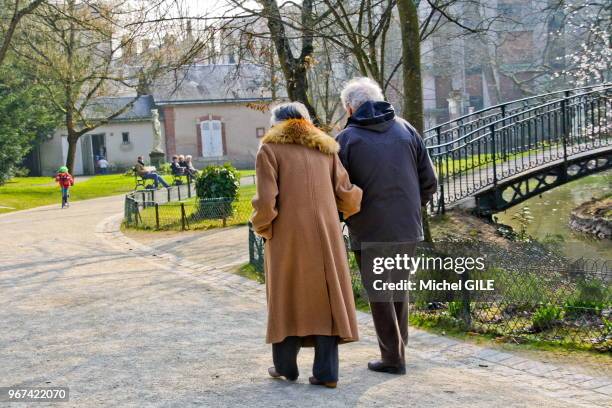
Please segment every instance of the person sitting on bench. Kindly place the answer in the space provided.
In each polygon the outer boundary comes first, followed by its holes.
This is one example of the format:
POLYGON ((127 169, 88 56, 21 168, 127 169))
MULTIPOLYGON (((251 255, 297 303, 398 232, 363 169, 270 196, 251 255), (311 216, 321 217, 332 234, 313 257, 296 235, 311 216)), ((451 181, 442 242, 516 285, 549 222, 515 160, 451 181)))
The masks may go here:
POLYGON ((186 155, 185 158, 185 168, 184 166, 185 172, 187 172, 191 177, 192 178, 196 178, 198 174, 198 170, 194 167, 192 160, 192 156, 190 155, 186 155))
POLYGON ((181 167, 179 160, 179 156, 175 155, 172 156, 171 168, 172 174, 175 176, 180 176, 185 175, 185 169, 182 165, 181 167))
POLYGON ((150 179, 154 181, 155 188, 157 189, 160 182, 165 188, 170 187, 167 183, 160 175, 155 172, 153 168, 145 166, 143 156, 138 156, 137 163, 134 168, 135 171, 143 180, 150 179))

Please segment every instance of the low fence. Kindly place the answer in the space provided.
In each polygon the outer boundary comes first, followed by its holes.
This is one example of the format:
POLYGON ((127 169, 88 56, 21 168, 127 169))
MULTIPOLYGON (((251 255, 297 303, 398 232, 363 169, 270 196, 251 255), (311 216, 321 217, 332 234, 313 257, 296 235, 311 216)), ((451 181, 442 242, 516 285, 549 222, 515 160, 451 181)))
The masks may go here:
POLYGON ((251 204, 250 197, 239 197, 235 199, 222 198, 214 199, 200 199, 196 197, 194 183, 157 190, 140 190, 127 194, 125 198, 124 221, 125 225, 131 228, 161 230, 178 229, 182 230, 193 229, 203 229, 246 224, 251 214, 251 204))
POLYGON ((186 183, 178 185, 173 185, 167 188, 157 190, 155 189, 150 189, 136 190, 131 192, 126 195, 126 199, 129 199, 139 203, 155 203, 162 204, 190 199, 195 197, 196 195, 195 183, 186 183))
MULTIPOLYGON (((468 291, 463 284, 461 290, 444 293, 439 291, 417 290, 410 293, 410 320, 413 325, 465 332, 474 332, 515 342, 540 342, 560 344, 572 347, 610 352, 612 347, 612 263, 606 263, 582 260, 574 261, 546 259, 533 267, 533 262, 525 259, 530 251, 540 260, 544 259, 539 249, 517 247, 507 251, 487 254, 487 258, 491 263, 485 271, 456 274, 456 281, 477 281, 494 280, 495 291, 468 291)), ((249 228, 249 259, 255 270, 263 277, 264 241, 249 228)), ((357 305, 367 305, 367 297, 352 255, 348 250, 351 268, 353 289, 357 305)), ((435 271, 419 271, 411 280, 436 278, 435 271)), ((432 247, 420 246, 417 253, 432 253, 432 247)), ((475 248, 462 248, 463 253, 478 253, 475 248)), ((478 247, 478 251, 489 252, 486 248, 478 247)))
POLYGON ((255 270, 261 277, 263 282, 264 276, 264 240, 260 236, 256 235, 252 227, 252 225, 249 221, 248 225, 249 257, 249 263, 253 266, 255 270))
POLYGON ((541 266, 516 270, 499 268, 479 273, 465 273, 458 278, 463 282, 493 280, 495 291, 470 291, 463 289, 441 300, 439 292, 434 295, 426 291, 416 291, 411 302, 411 323, 421 326, 478 333, 515 342, 544 342, 603 351, 612 351, 612 292, 611 287, 612 275, 606 264, 593 268, 571 264, 564 269, 548 268, 541 266))

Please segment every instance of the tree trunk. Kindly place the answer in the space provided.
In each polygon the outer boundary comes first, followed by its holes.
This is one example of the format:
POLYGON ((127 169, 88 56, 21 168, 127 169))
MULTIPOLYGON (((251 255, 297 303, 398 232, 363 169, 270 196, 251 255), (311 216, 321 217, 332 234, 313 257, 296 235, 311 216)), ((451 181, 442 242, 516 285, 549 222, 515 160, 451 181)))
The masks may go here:
MULTIPOLYGON (((483 64, 483 71, 485 79, 487 90, 489 97, 489 106, 493 106, 501 103, 501 98, 499 86, 496 75, 495 74, 493 65, 491 61, 491 57, 489 52, 485 50, 485 54, 488 60, 483 64)), ((483 47, 487 46, 483 43, 483 47)))
MULTIPOLYGON (((486 39, 486 33, 479 33, 477 37, 484 55, 484 61, 482 65, 483 74, 485 79, 487 93, 489 97, 489 106, 493 106, 501 103, 501 95, 498 77, 496 71, 495 55, 491 55, 489 45, 486 39)), ((481 8, 481 1, 477 1, 473 6, 472 12, 474 15, 477 21, 484 21, 481 15, 480 6, 481 8)))
POLYGON ((66 161, 66 166, 68 169, 70 174, 74 174, 74 168, 76 156, 77 147, 77 143, 80 136, 74 134, 74 133, 69 131, 67 139, 68 145, 68 149, 66 161))
POLYGON ((309 102, 308 93, 309 85, 305 66, 301 63, 297 62, 296 67, 291 71, 290 80, 287 84, 293 87, 287 91, 290 100, 300 102, 304 104, 308 110, 314 123, 318 125, 320 123, 315 107, 309 102))
POLYGON ((263 7, 263 15, 267 20, 267 24, 270 31, 271 38, 275 48, 286 83, 287 93, 290 100, 300 102, 304 104, 308 110, 315 124, 319 124, 318 116, 314 107, 310 102, 308 95, 307 60, 312 58, 313 48, 313 37, 311 23, 312 25, 312 1, 308 0, 303 2, 302 13, 302 23, 305 28, 301 35, 302 41, 301 54, 296 58, 293 53, 276 0, 260 0, 260 3, 263 7))
MULTIPOLYGON (((422 136, 424 129, 423 106, 423 100, 420 55, 420 35, 418 13, 417 6, 413 0, 397 0, 398 14, 400 24, 402 39, 402 54, 403 94, 403 115, 415 128, 422 136)), ((426 242, 432 242, 432 239, 426 207, 422 207, 422 212, 424 236, 426 242)))
POLYGON ((423 103, 421 73, 420 54, 420 42, 419 23, 416 6, 412 0, 398 0, 397 2, 402 38, 402 59, 403 63, 402 67, 403 79, 403 115, 421 134, 424 130, 423 113, 423 103))

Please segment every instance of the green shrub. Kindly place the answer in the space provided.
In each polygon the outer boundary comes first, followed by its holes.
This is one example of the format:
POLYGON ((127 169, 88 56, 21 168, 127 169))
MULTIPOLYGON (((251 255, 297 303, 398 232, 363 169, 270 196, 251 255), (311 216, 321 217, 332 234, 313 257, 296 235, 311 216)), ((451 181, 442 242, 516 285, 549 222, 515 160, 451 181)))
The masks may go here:
POLYGON ((28 168, 24 167, 16 167, 14 170, 13 175, 16 177, 26 177, 29 175, 30 171, 28 168))
POLYGON ((519 271, 515 271, 496 267, 487 269, 486 279, 491 279, 495 281, 495 293, 503 298, 505 305, 512 305, 511 309, 518 310, 532 310, 540 304, 556 303, 561 295, 558 291, 559 284, 558 278, 547 274, 542 274, 534 268, 530 268, 519 271))
POLYGON ((462 315, 463 307, 463 303, 459 301, 452 301, 448 303, 448 312, 450 316, 459 319, 462 315))
POLYGON ((512 219, 516 221, 519 226, 519 231, 517 237, 519 241, 530 241, 529 237, 527 233, 527 227, 531 224, 534 219, 530 210, 529 207, 525 206, 518 212, 512 216, 512 219))
POLYGON ((359 268, 353 251, 348 251, 348 257, 349 269, 352 271, 357 271, 358 274, 359 272, 359 268))
MULTIPOLYGON (((32 78, 32 72, 27 65, 9 56, 0 67, 0 185, 4 184, 7 180, 16 175, 24 158, 33 146, 44 140, 44 136, 51 134, 61 122, 61 116, 59 112, 46 95, 49 90, 32 78)), ((55 87, 51 86, 52 92, 56 91, 55 87)), ((4 13, 0 12, 3 18, 4 13)))
POLYGON ((199 199, 198 208, 195 214, 198 220, 209 219, 226 219, 231 217, 234 213, 233 202, 237 199, 239 186, 239 176, 237 170, 227 162, 224 166, 209 166, 204 169, 196 181, 196 193, 199 199))
POLYGON ((607 335, 612 334, 612 320, 606 319, 605 316, 602 320, 604 328, 604 334, 607 335))
POLYGON ((577 283, 576 288, 576 292, 567 299, 564 305, 566 316, 571 317, 575 317, 587 314, 599 314, 610 302, 610 289, 602 282, 598 280, 588 280, 584 279, 577 283))
POLYGON ((239 179, 237 171, 231 164, 227 163, 222 166, 216 166, 212 165, 203 169, 196 182, 196 190, 197 196, 201 199, 213 199, 224 198, 233 201, 237 198, 239 183, 239 179))
POLYGON ((561 319, 563 309, 557 306, 553 305, 543 305, 536 310, 532 316, 532 326, 534 330, 539 331, 551 328, 557 321, 561 319))
POLYGON ((366 291, 361 280, 359 272, 351 272, 351 284, 354 297, 355 304, 358 310, 369 310, 369 303, 367 297, 366 291))
POLYGON ((364 290, 363 284, 359 275, 355 273, 351 273, 351 285, 355 300, 363 296, 364 290))
POLYGON ((165 162, 161 164, 157 170, 159 174, 166 175, 170 175, 172 174, 171 163, 165 162))

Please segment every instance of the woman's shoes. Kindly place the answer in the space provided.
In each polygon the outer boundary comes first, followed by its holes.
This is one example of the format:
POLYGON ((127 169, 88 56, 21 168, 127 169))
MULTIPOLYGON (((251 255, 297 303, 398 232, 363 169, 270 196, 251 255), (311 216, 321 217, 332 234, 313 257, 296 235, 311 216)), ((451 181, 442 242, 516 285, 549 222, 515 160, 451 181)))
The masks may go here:
POLYGON ((289 381, 293 381, 292 382, 297 380, 297 376, 296 378, 291 378, 284 376, 276 371, 275 367, 273 366, 268 368, 268 372, 271 377, 277 379, 284 377, 289 381))
POLYGON ((337 387, 337 381, 329 382, 321 381, 316 378, 313 376, 308 378, 311 385, 319 385, 324 386, 328 388, 332 388, 332 389, 337 387))
POLYGON ((279 378, 281 377, 281 373, 280 375, 276 370, 275 367, 269 367, 268 370, 269 375, 273 378, 279 378))
MULTIPOLYGON (((320 381, 313 376, 308 378, 311 385, 319 385, 324 386, 328 388, 332 388, 332 389, 337 387, 337 381, 330 382, 320 381)), ((269 367, 268 370, 269 375, 273 378, 277 379, 283 377, 283 375, 282 375, 276 371, 275 367, 269 367)), ((289 381, 296 381, 297 379, 298 378, 293 379, 289 378, 286 379, 289 381)))

